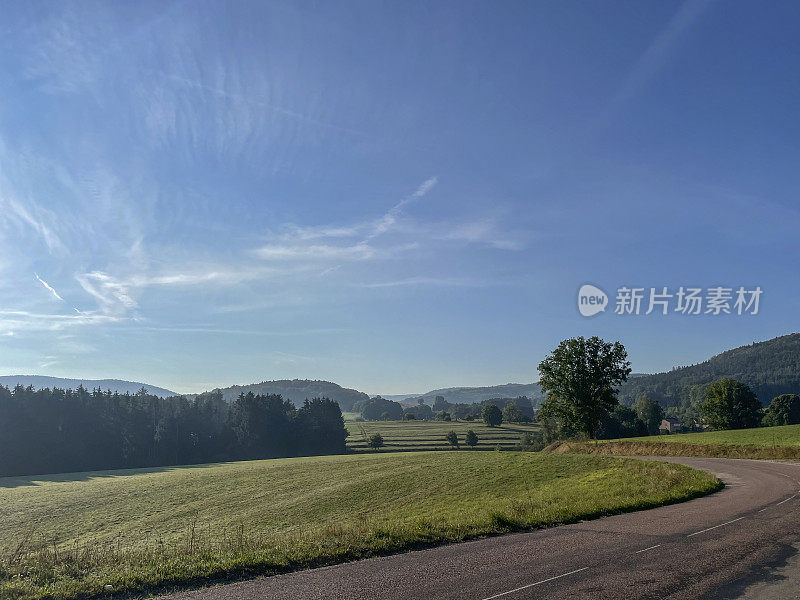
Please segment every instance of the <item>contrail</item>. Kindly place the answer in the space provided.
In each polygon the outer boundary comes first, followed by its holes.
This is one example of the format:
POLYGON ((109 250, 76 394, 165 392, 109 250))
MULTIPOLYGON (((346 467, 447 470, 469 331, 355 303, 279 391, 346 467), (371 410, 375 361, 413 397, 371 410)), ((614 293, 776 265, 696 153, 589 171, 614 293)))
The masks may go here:
POLYGON ((60 301, 63 301, 63 299, 52 286, 38 276, 38 274, 34 273, 35 277, 54 297, 60 301))

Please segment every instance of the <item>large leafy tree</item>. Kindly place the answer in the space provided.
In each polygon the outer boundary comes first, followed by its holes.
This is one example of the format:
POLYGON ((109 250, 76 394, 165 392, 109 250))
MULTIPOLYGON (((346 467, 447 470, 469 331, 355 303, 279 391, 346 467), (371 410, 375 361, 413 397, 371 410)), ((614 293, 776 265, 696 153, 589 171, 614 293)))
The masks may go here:
POLYGON ((503 421, 509 423, 516 423, 521 422, 525 420, 525 416, 515 403, 511 402, 505 406, 502 410, 503 421))
POLYGON ((763 421, 764 425, 768 426, 800 424, 800 396, 793 394, 783 394, 772 399, 763 421))
POLYGON ((643 421, 647 429, 649 435, 653 435, 658 433, 660 424, 664 417, 664 412, 661 406, 648 396, 641 396, 633 403, 632 408, 636 413, 639 419, 643 421))
POLYGON ((640 419, 635 410, 621 405, 616 405, 613 410, 605 415, 601 421, 597 430, 596 435, 598 439, 614 439, 641 436, 647 434, 647 428, 645 423, 640 419))
POLYGON ((617 405, 616 388, 626 381, 631 369, 624 346, 618 342, 608 343, 596 336, 586 339, 582 336, 562 341, 539 365, 540 385, 546 396, 540 415, 543 420, 556 420, 560 422, 562 431, 577 431, 594 438, 601 419, 617 405))
POLYGON ((710 428, 716 430, 749 428, 758 426, 761 420, 762 408, 756 396, 746 384, 732 379, 721 379, 708 385, 704 401, 700 406, 700 412, 706 423, 710 428))
POLYGON ((487 404, 482 411, 482 418, 487 425, 491 427, 502 425, 503 417, 501 410, 494 404, 487 404))

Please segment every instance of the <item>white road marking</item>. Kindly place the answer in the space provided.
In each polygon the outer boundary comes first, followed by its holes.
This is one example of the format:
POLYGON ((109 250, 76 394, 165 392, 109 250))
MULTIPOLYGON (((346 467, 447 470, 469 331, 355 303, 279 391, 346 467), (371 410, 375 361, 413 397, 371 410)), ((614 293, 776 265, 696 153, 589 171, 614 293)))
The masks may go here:
POLYGON ((688 534, 687 537, 690 537, 704 533, 723 526, 736 522, 745 518, 746 517, 740 517, 738 518, 706 529, 690 534, 688 534))
MULTIPOLYGON (((482 599, 483 600, 493 600, 505 596, 536 586, 561 578, 581 572, 590 567, 584 567, 569 572, 504 592, 482 599)), ((687 537, 692 537, 736 522, 744 519, 744 516, 721 524, 713 526, 697 532, 687 535, 687 537)), ((791 500, 800 495, 800 489, 798 493, 777 503, 775 506, 781 505, 791 500)), ((633 552, 638 554, 660 547, 661 543, 653 546, 633 552)), ((763 512, 769 509, 770 505, 758 511, 763 512)), ((787 475, 781 474, 785 477, 793 479, 787 475)), ((725 485, 732 487, 730 483, 725 485)))
POLYGON ((492 600, 498 598, 535 586, 557 579, 580 572, 589 568, 590 567, 586 567, 569 572, 559 575, 534 583, 523 586, 504 592, 482 599, 485 600, 492 600))
MULTIPOLYGON (((794 494, 794 495, 779 502, 774 505, 775 506, 779 506, 797 497, 800 494, 794 494)), ((773 506, 768 506, 764 508, 759 510, 758 513, 763 512, 767 510, 773 506)))

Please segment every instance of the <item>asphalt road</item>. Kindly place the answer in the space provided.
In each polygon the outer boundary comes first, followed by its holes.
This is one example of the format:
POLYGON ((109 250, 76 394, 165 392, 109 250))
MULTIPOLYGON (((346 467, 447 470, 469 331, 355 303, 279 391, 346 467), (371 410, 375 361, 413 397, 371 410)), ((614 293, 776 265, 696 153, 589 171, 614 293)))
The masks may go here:
POLYGON ((694 458, 664 458, 715 473, 727 484, 721 492, 685 503, 539 531, 501 536, 431 549, 203 589, 172 596, 172 600, 320 600, 327 599, 368 600, 416 600, 437 599, 470 600, 518 600, 536 598, 570 599, 697 598, 800 598, 797 546, 800 541, 800 463, 694 458))

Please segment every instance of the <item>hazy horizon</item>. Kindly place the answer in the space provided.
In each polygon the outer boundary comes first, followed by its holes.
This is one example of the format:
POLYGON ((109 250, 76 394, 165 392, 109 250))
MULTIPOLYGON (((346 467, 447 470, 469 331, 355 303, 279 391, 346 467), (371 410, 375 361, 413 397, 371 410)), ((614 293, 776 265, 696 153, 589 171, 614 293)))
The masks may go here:
MULTIPOLYGON (((267 379, 259 378, 248 381, 234 382, 216 386, 212 388, 176 390, 162 385, 155 381, 146 381, 138 382, 151 386, 170 390, 180 394, 195 394, 218 388, 226 388, 234 386, 242 386, 269 381, 275 381, 296 379, 303 380, 317 380, 326 381, 337 384, 343 388, 352 389, 366 393, 371 397, 380 395, 384 397, 397 396, 413 397, 441 389, 491 387, 514 384, 529 384, 537 382, 538 377, 528 381, 496 381, 488 383, 454 383, 450 385, 441 385, 412 392, 406 391, 388 391, 362 389, 356 386, 332 379, 328 380, 312 377, 276 377, 267 379)), ((19 373, 10 373, 6 374, 0 374, 0 378, 37 376, 79 380, 118 380, 135 383, 137 382, 123 376, 91 377, 69 376, 54 376, 49 374, 19 373)), ((684 367, 694 363, 674 364, 667 368, 647 372, 634 370, 630 377, 668 372, 675 367, 684 367)), ((732 348, 724 348, 696 362, 702 362, 732 348)), ((781 335, 789 335, 797 332, 788 332, 781 335)), ((753 340, 753 342, 762 342, 768 340, 753 340)))

